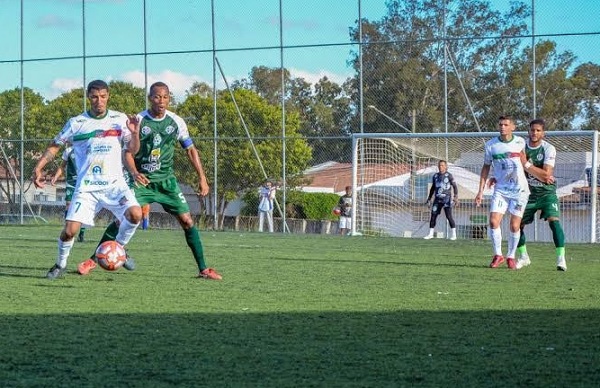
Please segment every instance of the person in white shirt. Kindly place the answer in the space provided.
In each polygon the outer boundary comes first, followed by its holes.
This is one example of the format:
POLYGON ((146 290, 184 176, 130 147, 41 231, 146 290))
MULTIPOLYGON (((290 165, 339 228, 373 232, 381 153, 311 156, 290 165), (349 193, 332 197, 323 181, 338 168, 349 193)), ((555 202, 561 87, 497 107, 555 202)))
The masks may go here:
POLYGON ((139 149, 139 120, 135 115, 131 116, 108 109, 109 87, 104 81, 96 80, 89 83, 87 87, 87 95, 90 105, 90 110, 70 119, 45 151, 35 167, 33 175, 34 183, 37 188, 43 188, 45 184, 44 168, 57 154, 62 147, 68 144, 72 145, 77 169, 77 179, 72 200, 66 216, 66 221, 58 241, 58 254, 55 265, 48 271, 46 277, 51 280, 59 278, 66 272, 67 260, 74 242, 74 237, 83 225, 94 226, 94 216, 103 208, 110 210, 121 223, 115 240, 122 245, 126 245, 133 235, 142 218, 141 207, 126 182, 123 172, 123 152, 131 152, 135 154, 139 149))
POLYGON ((484 191, 490 171, 493 167, 494 184, 490 207, 489 229, 488 234, 492 242, 493 258, 489 266, 496 269, 505 261, 502 251, 502 238, 500 226, 504 214, 508 211, 510 215, 510 233, 508 237, 507 262, 508 268, 512 270, 517 269, 515 255, 520 236, 520 225, 528 199, 530 193, 526 177, 525 170, 531 168, 532 164, 526 160, 525 151, 525 139, 513 134, 516 127, 514 118, 502 115, 499 119, 499 129, 500 135, 486 142, 485 146, 484 161, 480 174, 479 190, 475 198, 476 206, 481 206, 484 191))
POLYGON ((276 188, 270 180, 267 180, 259 190, 259 203, 258 207, 259 221, 259 227, 258 231, 263 233, 264 222, 266 218, 268 224, 269 232, 272 233, 274 232, 273 218, 273 208, 276 190, 276 188))

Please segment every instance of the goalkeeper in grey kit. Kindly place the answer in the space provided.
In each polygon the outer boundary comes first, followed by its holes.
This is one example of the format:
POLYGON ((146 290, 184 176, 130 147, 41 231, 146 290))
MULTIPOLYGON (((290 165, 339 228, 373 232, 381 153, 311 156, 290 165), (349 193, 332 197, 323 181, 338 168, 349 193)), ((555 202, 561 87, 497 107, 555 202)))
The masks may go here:
POLYGON ((452 214, 452 207, 458 205, 458 188, 456 183, 452 174, 447 171, 447 162, 441 159, 438 163, 438 172, 433 175, 432 183, 427 200, 427 205, 431 204, 431 215, 429 224, 430 228, 429 233, 424 239, 430 239, 434 237, 436 222, 438 217, 443 209, 451 229, 450 240, 456 240, 456 226, 452 214), (454 195, 451 194, 454 190, 454 195))

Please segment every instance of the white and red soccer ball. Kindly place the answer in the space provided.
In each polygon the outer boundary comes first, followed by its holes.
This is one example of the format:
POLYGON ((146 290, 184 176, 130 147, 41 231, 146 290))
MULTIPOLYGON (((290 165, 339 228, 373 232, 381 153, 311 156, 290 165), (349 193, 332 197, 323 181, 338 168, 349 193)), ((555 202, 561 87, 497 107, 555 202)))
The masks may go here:
POLYGON ((95 253, 95 256, 98 263, 103 269, 110 271, 114 271, 118 269, 123 266, 127 259, 126 251, 123 246, 115 241, 108 240, 99 245, 95 253))

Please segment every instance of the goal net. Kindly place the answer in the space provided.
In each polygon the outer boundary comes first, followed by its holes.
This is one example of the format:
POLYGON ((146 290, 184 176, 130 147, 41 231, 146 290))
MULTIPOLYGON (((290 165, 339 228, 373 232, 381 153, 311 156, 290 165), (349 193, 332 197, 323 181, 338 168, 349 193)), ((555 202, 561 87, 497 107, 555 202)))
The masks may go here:
MULTIPOLYGON (((452 209, 459 239, 486 239, 491 191, 486 189, 482 206, 476 208, 474 201, 479 185, 479 175, 483 162, 484 143, 493 137, 498 136, 497 132, 480 133, 433 133, 421 134, 401 133, 353 134, 353 185, 354 214, 352 228, 352 234, 419 238, 428 234, 431 210, 425 204, 434 174, 439 160, 447 160, 448 171, 453 174, 459 190, 459 205, 452 209)), ((546 140, 557 148, 557 158, 554 173, 556 180, 563 228, 567 242, 600 242, 599 218, 597 210, 597 195, 598 175, 598 133, 594 131, 579 131, 573 132, 554 131, 546 133, 546 140)), ((552 241, 551 231, 543 220, 537 220, 525 229, 529 241, 552 241)), ((440 238, 448 236, 449 228, 443 212, 437 217, 436 236, 440 238)), ((507 217, 503 217, 502 234, 508 233, 507 217)), ((527 137, 527 132, 516 132, 518 136, 527 137)))

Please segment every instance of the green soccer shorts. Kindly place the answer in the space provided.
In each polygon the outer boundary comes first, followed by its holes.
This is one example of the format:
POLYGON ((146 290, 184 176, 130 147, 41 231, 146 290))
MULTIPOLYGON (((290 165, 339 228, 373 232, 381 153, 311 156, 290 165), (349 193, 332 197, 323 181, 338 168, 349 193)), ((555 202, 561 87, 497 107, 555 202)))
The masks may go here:
POLYGON ((167 212, 174 215, 189 213, 190 209, 188 204, 181 190, 175 177, 172 177, 165 180, 157 182, 151 182, 146 186, 138 185, 134 187, 135 196, 141 206, 152 203, 159 203, 163 208, 167 212))
POLYGON ((556 194, 548 194, 540 197, 530 196, 524 212, 522 220, 523 224, 529 224, 533 223, 537 211, 541 211, 540 218, 546 220, 551 217, 560 218, 559 200, 556 194))

